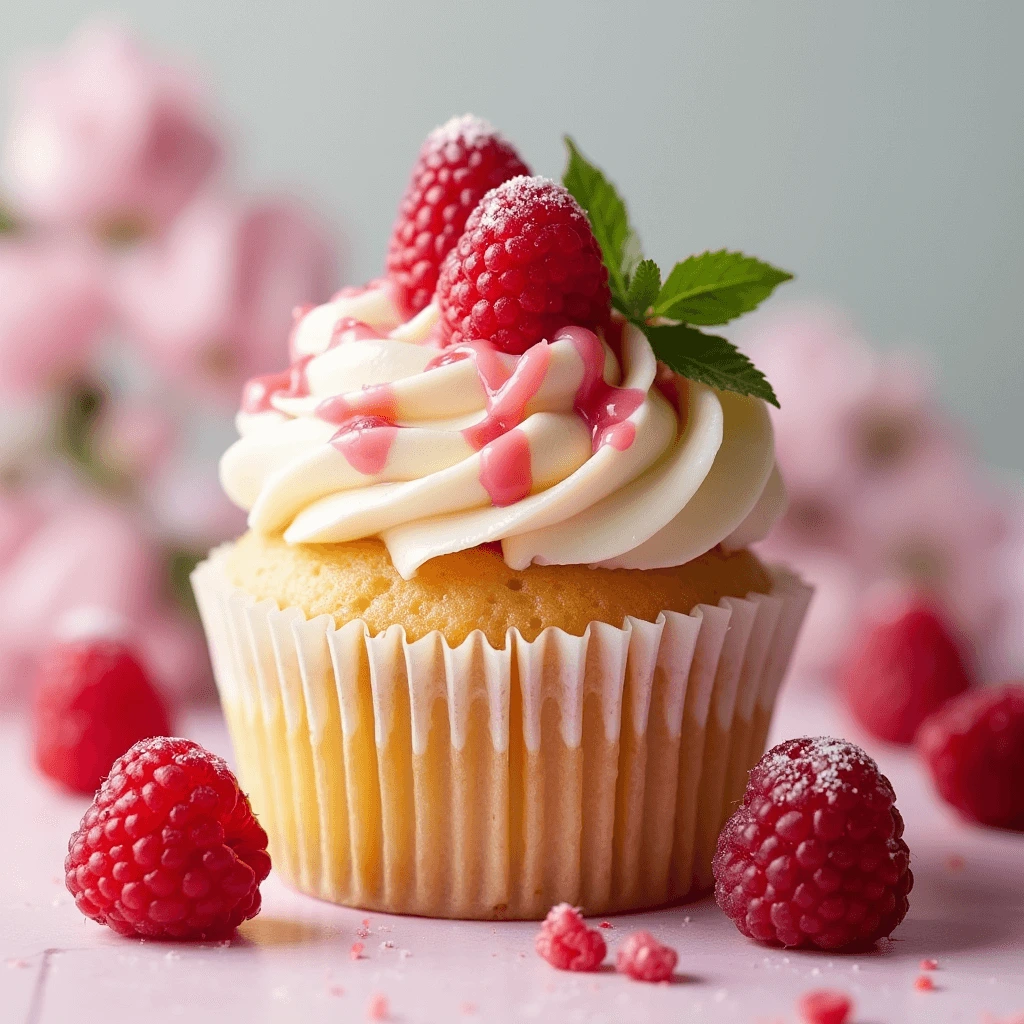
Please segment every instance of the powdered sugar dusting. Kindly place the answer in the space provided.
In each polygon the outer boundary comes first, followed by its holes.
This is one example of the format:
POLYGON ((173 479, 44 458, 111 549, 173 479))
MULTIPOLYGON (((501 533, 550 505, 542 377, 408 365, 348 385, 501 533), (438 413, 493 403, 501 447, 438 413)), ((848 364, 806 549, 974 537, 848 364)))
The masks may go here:
MULTIPOLYGON (((814 793, 826 795, 831 802, 840 791, 850 788, 851 776, 860 776, 865 769, 873 774, 878 772, 877 764, 865 751, 845 740, 825 736, 805 737, 780 744, 767 753, 755 770, 759 773, 767 773, 778 783, 785 783, 788 798, 792 800, 814 793)), ((857 793, 855 785, 850 791, 857 793)))
POLYGON ((506 141, 499 131, 488 121, 475 115, 467 114, 455 116, 433 130, 427 137, 425 148, 433 148, 451 142, 459 142, 472 148, 494 139, 506 141))
POLYGON ((521 175, 510 179, 487 194, 482 201, 468 227, 479 227, 489 230, 504 231, 508 222, 525 218, 538 208, 553 210, 570 210, 586 220, 586 214, 565 187, 549 178, 538 176, 521 175))

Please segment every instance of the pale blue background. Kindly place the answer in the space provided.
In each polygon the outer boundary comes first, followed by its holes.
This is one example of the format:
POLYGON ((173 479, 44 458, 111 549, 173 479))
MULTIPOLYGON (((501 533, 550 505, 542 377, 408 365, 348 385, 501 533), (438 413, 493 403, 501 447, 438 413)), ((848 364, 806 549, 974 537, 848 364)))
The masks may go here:
MULTIPOLYGON (((243 180, 254 186, 289 181, 329 213, 348 238, 350 278, 366 278, 379 270, 395 205, 421 137, 436 123, 468 109, 488 117, 513 138, 537 171, 557 176, 562 166, 560 134, 568 129, 623 188, 650 254, 663 261, 709 246, 739 246, 799 273, 789 296, 826 296, 843 303, 880 344, 911 342, 934 352, 946 397, 973 425, 989 458, 1009 468, 1024 469, 1024 426, 1021 300, 1024 281, 1024 2, 874 2, 678 0, 646 3, 566 2, 403 4, 355 0, 218 2, 214 0, 136 0, 112 6, 155 44, 190 56, 208 76, 227 118, 238 127, 243 180)), ((48 0, 30 5, 4 0, 0 48, 3 65, 26 46, 53 46, 96 6, 83 0, 48 0)))

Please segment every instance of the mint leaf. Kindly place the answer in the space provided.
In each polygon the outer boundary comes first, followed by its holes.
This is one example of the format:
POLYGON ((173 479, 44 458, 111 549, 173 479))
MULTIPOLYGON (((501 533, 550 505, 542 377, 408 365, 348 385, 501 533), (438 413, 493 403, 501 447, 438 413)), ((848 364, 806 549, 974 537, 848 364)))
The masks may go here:
POLYGON ((771 386, 765 377, 744 354, 725 338, 707 334, 686 325, 667 325, 644 328, 656 357, 682 376, 708 385, 717 389, 760 398, 778 407, 779 403, 771 386))
POLYGON ((661 288, 661 279, 660 270, 653 260, 645 259, 638 264, 629 284, 625 299, 626 315, 641 321, 646 319, 648 310, 656 300, 661 288))
POLYGON ((641 258, 639 242, 630 225, 625 205, 615 188, 599 169, 582 156, 572 139, 566 135, 565 140, 569 156, 563 176, 563 184, 588 215, 593 232, 602 252, 603 259, 608 269, 613 300, 617 308, 624 309, 629 282, 641 258))
POLYGON ((777 285, 792 278, 791 274, 752 257, 722 249, 690 257, 674 266, 661 289, 654 308, 654 315, 693 324, 704 325, 723 324, 746 312, 750 311, 771 294, 777 285))

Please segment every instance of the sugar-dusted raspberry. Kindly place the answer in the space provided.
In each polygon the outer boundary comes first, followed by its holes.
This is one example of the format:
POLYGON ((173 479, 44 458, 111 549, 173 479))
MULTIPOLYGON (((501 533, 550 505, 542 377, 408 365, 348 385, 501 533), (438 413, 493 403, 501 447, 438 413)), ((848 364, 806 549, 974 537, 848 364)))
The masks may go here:
POLYGON ((836 950, 861 949, 890 934, 906 915, 913 879, 909 866, 909 850, 902 838, 903 824, 891 785, 866 752, 844 740, 819 737, 788 740, 771 749, 752 770, 743 801, 721 832, 713 864, 717 902, 744 935, 770 944, 836 950))
POLYGON ((675 950, 661 943, 647 931, 638 931, 629 935, 618 950, 616 964, 617 971, 625 974, 638 981, 655 982, 667 981, 671 978, 678 960, 678 955, 675 950))
POLYGON ((598 930, 587 927, 579 910, 566 903, 562 903, 551 908, 535 939, 535 947, 538 954, 549 963, 560 970, 579 971, 594 971, 599 967, 606 955, 606 943, 598 930))
POLYGON ((941 797, 968 818, 987 825, 1024 832, 1024 683, 1011 683, 996 687, 985 687, 955 699, 926 721, 918 733, 918 747, 929 768, 936 787, 941 797))
POLYGON ((180 939, 224 937, 260 910, 259 886, 270 871, 266 834, 253 815, 248 800, 225 762, 190 740, 157 736, 137 743, 115 763, 71 839, 65 865, 66 884, 83 914, 123 935, 180 939))
POLYGON ((852 1011, 853 1004, 851 999, 845 992, 824 989, 806 992, 797 1001, 797 1012, 803 1024, 846 1024, 852 1011))
POLYGON ((968 689, 972 682, 949 627, 932 607, 920 601, 908 606, 903 606, 869 624, 845 656, 840 667, 839 681, 852 714, 871 735, 890 742, 904 744, 912 743, 917 730, 927 716, 941 707, 944 702, 968 689))
POLYGON ((399 211, 389 244, 387 263, 388 273, 398 286, 399 298, 410 314, 418 312, 431 302, 442 261, 458 240, 470 215, 486 192, 510 178, 531 173, 514 148, 487 122, 470 114, 452 119, 429 134, 422 146, 399 211))
POLYGON ((92 795, 116 760, 138 740, 170 731, 166 706, 129 647, 120 640, 102 637, 59 642, 47 651, 40 663, 35 685, 33 705, 33 746, 35 762, 42 772, 75 792, 92 795))
POLYGON ((516 177, 488 193, 469 217, 465 231, 442 265, 437 292, 443 326, 450 344, 479 339, 488 340, 505 352, 519 354, 568 323, 595 329, 606 324, 610 315, 610 297, 606 267, 586 215, 564 187, 542 177, 516 177))

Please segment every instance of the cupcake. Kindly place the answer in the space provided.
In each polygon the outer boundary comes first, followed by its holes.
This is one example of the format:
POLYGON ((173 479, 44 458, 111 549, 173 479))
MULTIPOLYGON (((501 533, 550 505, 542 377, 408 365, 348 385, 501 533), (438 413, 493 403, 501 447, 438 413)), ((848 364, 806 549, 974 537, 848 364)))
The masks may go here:
POLYGON ((221 460, 221 479, 228 496, 249 512, 249 532, 199 565, 193 579, 242 782, 268 835, 275 868, 292 887, 326 900, 380 911, 460 918, 539 918, 562 900, 597 915, 662 905, 705 893, 718 831, 743 791, 747 772, 763 752, 772 710, 810 594, 798 580, 750 553, 783 510, 784 490, 775 465, 767 381, 728 341, 702 330, 752 308, 790 275, 740 253, 708 253, 680 262, 664 279, 654 261, 642 260, 615 187, 571 145, 563 184, 532 176, 512 145, 481 120, 465 116, 436 129, 423 145, 390 242, 387 277, 296 314, 286 371, 248 383, 237 422, 240 437, 221 460))

